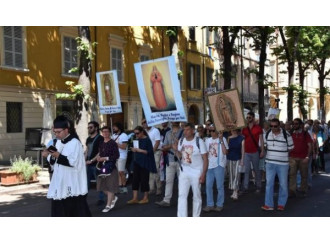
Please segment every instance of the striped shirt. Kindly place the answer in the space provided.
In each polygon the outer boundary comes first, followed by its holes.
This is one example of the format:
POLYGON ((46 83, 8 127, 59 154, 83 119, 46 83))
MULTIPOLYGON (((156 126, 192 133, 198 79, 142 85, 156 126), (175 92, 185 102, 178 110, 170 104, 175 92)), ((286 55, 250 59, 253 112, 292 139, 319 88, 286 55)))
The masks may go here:
POLYGON ((272 131, 269 134, 266 141, 267 151, 265 162, 275 164, 283 165, 287 165, 289 162, 289 151, 293 149, 294 147, 292 136, 287 132, 287 142, 285 138, 284 139, 283 131, 281 128, 279 135, 274 135, 272 131))

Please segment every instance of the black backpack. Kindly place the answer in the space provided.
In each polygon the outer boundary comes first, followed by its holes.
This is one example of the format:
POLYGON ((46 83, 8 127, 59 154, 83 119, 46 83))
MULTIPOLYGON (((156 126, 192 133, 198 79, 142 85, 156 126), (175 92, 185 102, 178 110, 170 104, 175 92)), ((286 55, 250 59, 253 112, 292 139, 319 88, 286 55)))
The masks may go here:
MULTIPOLYGON (((283 135, 286 141, 286 142, 288 146, 287 134, 286 130, 285 130, 282 128, 281 127, 283 134, 283 135)), ((271 129, 269 129, 266 133, 265 137, 265 141, 267 141, 269 134, 271 131, 271 129)))

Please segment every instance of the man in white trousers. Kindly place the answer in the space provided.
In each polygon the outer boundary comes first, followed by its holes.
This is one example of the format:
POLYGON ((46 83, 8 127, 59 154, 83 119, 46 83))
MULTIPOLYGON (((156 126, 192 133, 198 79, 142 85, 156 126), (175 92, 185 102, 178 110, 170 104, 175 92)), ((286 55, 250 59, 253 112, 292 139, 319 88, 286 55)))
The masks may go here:
POLYGON ((174 154, 173 145, 178 143, 178 142, 183 135, 183 131, 180 127, 180 123, 178 122, 173 122, 172 125, 172 130, 168 131, 166 134, 164 142, 162 147, 163 151, 167 151, 168 153, 168 162, 166 165, 166 176, 165 195, 162 201, 161 201, 154 203, 162 207, 169 207, 171 198, 172 198, 175 175, 179 176, 180 170, 180 164, 178 159, 174 154))
POLYGON ((192 188, 193 196, 193 206, 192 217, 199 217, 201 212, 202 205, 201 188, 201 183, 205 182, 206 173, 208 168, 208 160, 206 146, 203 140, 195 136, 195 129, 193 124, 187 123, 184 127, 184 138, 179 140, 177 148, 178 153, 182 157, 181 160, 182 171, 179 176, 179 187, 178 204, 178 208, 177 217, 188 217, 188 204, 187 200, 190 188, 192 188))

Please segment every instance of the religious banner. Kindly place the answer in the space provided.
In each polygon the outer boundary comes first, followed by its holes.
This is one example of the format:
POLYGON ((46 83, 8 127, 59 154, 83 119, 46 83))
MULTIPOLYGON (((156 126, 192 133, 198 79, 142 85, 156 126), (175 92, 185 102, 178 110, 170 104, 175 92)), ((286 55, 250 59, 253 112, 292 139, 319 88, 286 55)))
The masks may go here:
POLYGON ((100 113, 102 114, 106 114, 121 113, 122 111, 120 97, 119 89, 118 85, 117 72, 116 70, 111 70, 113 71, 97 72, 96 75, 99 101, 100 113))
POLYGON ((228 131, 241 128, 246 126, 243 111, 241 104, 240 98, 237 89, 229 89, 231 90, 226 90, 219 93, 215 94, 208 95, 208 99, 215 126, 218 131, 228 131))
POLYGON ((180 84, 178 78, 177 70, 175 64, 175 59, 173 55, 169 57, 161 58, 153 60, 136 63, 134 65, 139 93, 145 116, 148 126, 153 126, 168 121, 176 122, 181 121, 187 122, 182 100, 180 84))

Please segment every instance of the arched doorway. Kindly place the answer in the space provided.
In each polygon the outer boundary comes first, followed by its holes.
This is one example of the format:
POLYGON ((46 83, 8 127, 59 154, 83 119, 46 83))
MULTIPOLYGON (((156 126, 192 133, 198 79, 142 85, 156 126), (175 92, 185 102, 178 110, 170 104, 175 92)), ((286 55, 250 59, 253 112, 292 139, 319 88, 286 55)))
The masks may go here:
POLYGON ((188 114, 188 122, 191 123, 196 124, 194 125, 199 124, 199 109, 196 105, 192 105, 189 107, 188 114))

